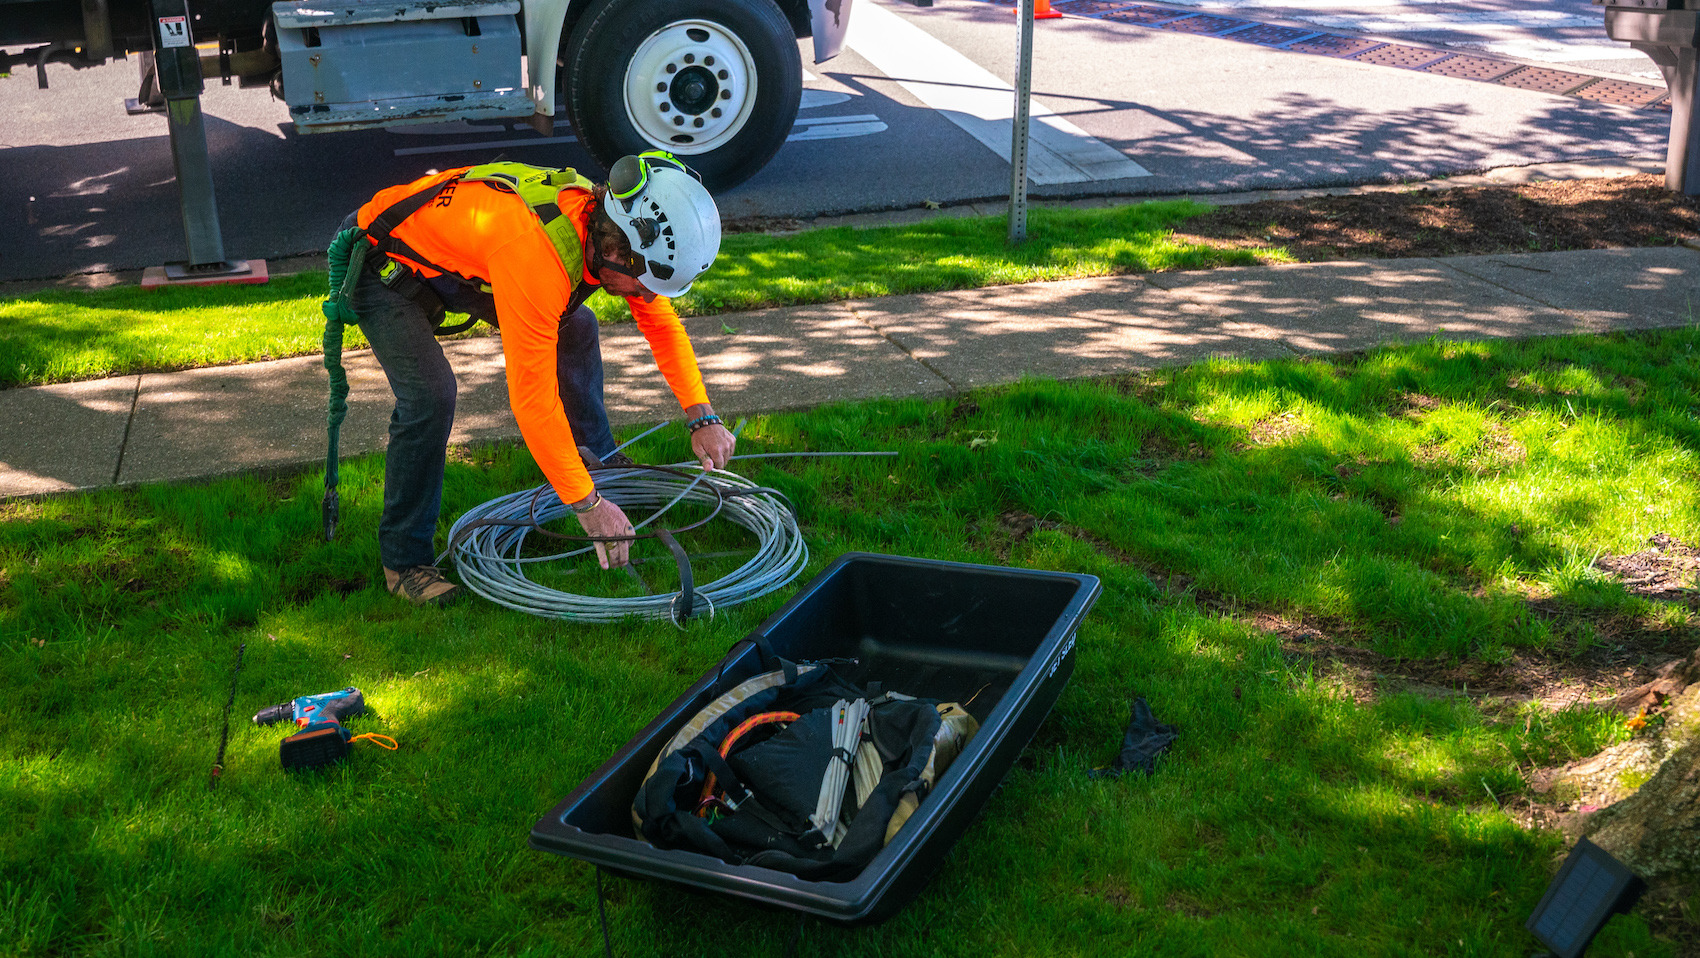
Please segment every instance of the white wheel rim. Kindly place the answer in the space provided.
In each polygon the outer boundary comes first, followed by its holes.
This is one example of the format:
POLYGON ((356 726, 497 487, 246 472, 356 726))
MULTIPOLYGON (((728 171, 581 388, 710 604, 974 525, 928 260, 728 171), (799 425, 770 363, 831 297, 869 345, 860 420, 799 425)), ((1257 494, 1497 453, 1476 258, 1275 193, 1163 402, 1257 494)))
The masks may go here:
POLYGON ((742 129, 753 111, 757 90, 757 75, 753 58, 741 39, 721 24, 703 20, 678 20, 659 29, 641 43, 628 65, 624 86, 627 112, 639 134, 653 145, 681 155, 703 154, 724 145, 742 129))

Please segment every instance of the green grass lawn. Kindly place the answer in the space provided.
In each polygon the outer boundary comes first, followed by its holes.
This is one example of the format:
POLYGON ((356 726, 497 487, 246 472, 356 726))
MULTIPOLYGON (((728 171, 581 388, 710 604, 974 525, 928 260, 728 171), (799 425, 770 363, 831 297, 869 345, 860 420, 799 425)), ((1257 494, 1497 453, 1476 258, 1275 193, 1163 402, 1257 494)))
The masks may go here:
MULTIPOLYGON (((862 229, 841 227, 781 236, 738 234, 726 237, 717 264, 676 306, 686 316, 852 298, 1141 271, 1254 262, 1254 254, 1178 243, 1169 238, 1174 225, 1209 209, 1193 202, 1171 201, 1097 210, 1033 209, 1027 243, 1013 251, 1006 246, 1004 218, 941 219, 918 225, 862 229)), ((0 299, 0 387, 87 379, 129 373, 263 360, 319 352, 323 328, 324 272, 278 277, 266 285, 144 291, 134 287, 96 291, 53 291, 0 299)), ((604 322, 630 321, 625 303, 598 292, 590 302, 604 322)), ((348 347, 365 345, 357 328, 347 331, 348 347)))
MULTIPOLYGON (((617 955, 1528 955, 1537 945, 1521 926, 1545 888, 1563 842, 1501 810, 1527 798, 1526 773, 1592 753, 1627 734, 1620 718, 1579 704, 1554 710, 1382 679, 1349 688, 1330 660, 1288 648, 1259 622, 1302 621, 1391 662, 1453 660, 1490 667, 1514 655, 1543 654, 1561 670, 1616 622, 1685 652, 1697 636, 1690 612, 1633 596, 1589 567, 1598 551, 1635 552, 1655 531, 1698 542, 1694 403, 1700 330, 1462 345, 1438 341, 1323 360, 1209 363, 1154 375, 1075 384, 1028 382, 941 401, 877 401, 753 419, 739 451, 895 450, 899 457, 755 460, 740 472, 791 497, 812 551, 810 574, 851 549, 1091 573, 1105 590, 1078 634, 1078 668, 1056 709, 922 894, 884 926, 848 929, 793 917, 660 884, 609 878, 608 918, 617 955), (1113 758, 1135 693, 1182 733, 1155 776, 1093 781, 1087 771, 1113 758)), ((789 588, 680 631, 665 622, 590 626, 535 619, 476 600, 448 610, 415 611, 380 591, 375 539, 383 461, 366 456, 343 469, 343 524, 333 544, 318 539, 319 475, 138 487, 0 505, 0 911, 0 952, 34 955, 589 955, 601 948, 592 868, 525 847, 528 828, 795 589, 789 588), (291 695, 359 685, 372 711, 352 727, 395 736, 399 752, 364 746, 336 770, 290 776, 278 767, 279 730, 252 727, 246 717, 291 695), (238 645, 246 644, 221 785, 207 787, 238 645)), ((444 517, 541 480, 534 463, 512 447, 476 447, 451 462, 444 517)), ((1669 958, 1676 950, 1636 915, 1615 919, 1590 954, 1669 958)), ((673 461, 687 454, 680 431, 666 429, 634 450, 640 460, 673 461)))

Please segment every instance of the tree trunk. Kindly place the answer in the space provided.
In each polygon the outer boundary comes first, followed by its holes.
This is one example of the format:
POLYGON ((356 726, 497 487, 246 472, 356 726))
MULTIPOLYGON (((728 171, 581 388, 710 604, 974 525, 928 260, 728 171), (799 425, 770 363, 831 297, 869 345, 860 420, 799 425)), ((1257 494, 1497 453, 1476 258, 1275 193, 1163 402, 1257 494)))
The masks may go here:
POLYGON ((1584 834, 1653 886, 1700 879, 1700 742, 1692 741, 1669 756, 1656 774, 1631 796, 1589 817, 1584 827, 1584 834))
MULTIPOLYGON (((1580 832, 1624 863, 1641 878, 1656 886, 1700 880, 1700 649, 1661 672, 1656 698, 1662 727, 1641 749, 1664 754, 1654 773, 1630 795, 1585 818, 1580 832)), ((1634 740, 1615 749, 1638 744, 1634 740)))

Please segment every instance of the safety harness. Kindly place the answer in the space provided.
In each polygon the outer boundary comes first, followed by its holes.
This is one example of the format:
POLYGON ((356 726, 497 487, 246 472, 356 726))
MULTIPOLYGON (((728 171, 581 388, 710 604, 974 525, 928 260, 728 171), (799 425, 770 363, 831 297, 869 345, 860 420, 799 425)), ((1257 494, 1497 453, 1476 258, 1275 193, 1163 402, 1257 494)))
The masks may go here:
MULTIPOLYGON (((595 183, 572 170, 537 167, 522 163, 503 161, 473 167, 393 203, 364 228, 356 226, 339 232, 328 249, 329 295, 322 307, 326 322, 323 339, 324 364, 329 377, 326 474, 322 513, 325 541, 332 540, 339 515, 339 459, 340 427, 347 414, 348 382, 341 360, 345 327, 360 321, 352 305, 354 293, 364 271, 370 270, 383 284, 419 304, 433 324, 435 335, 447 335, 467 329, 479 320, 476 316, 454 325, 444 325, 445 303, 428 282, 395 256, 423 264, 429 261, 391 234, 402 222, 463 182, 475 182, 518 195, 534 213, 571 278, 583 257, 583 245, 571 221, 562 212, 557 197, 563 188, 591 192, 595 183)), ((565 312, 573 312, 595 289, 580 281, 565 312)), ((490 288, 486 282, 443 272, 443 274, 488 296, 490 288)))
POLYGON ((751 864, 781 870, 812 880, 846 880, 855 876, 919 809, 931 789, 980 728, 965 706, 883 690, 878 682, 855 683, 834 667, 857 664, 852 660, 789 661, 774 655, 764 636, 752 638, 764 670, 713 697, 664 744, 633 800, 633 821, 636 832, 658 847, 690 849, 736 864, 751 864))

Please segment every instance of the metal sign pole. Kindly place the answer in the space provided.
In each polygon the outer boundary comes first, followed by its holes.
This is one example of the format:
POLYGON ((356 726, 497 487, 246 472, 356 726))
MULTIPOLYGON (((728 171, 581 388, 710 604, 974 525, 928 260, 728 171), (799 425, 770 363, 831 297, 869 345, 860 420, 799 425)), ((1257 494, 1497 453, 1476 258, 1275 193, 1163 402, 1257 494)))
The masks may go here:
POLYGON ((1010 245, 1020 244, 1026 239, 1028 146, 1029 138, 1032 50, 1034 31, 1035 0, 1019 0, 1017 18, 1019 22, 1017 38, 1017 71, 1014 94, 1015 98, 1010 157, 1011 163, 1011 181, 1008 240, 1010 245))

